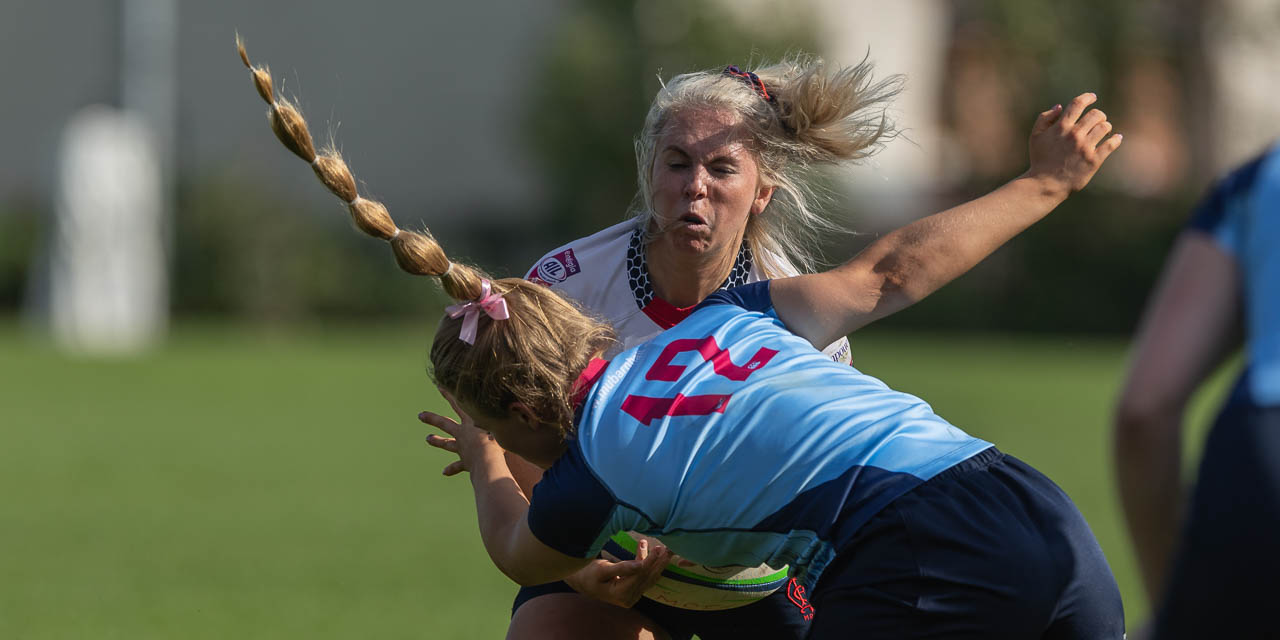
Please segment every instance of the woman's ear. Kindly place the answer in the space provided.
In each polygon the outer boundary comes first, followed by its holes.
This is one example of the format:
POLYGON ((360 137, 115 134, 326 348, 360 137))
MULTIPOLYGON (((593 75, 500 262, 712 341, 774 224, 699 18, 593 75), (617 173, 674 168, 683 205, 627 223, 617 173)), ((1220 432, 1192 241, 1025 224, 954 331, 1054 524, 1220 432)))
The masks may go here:
POLYGON ((760 186, 757 191, 757 194, 754 200, 750 211, 753 215, 762 213, 771 200, 776 188, 775 186, 760 186))
POLYGON ((539 428, 543 423, 529 406, 522 402, 517 401, 509 404, 507 410, 508 414, 508 418, 516 420, 530 429, 535 430, 539 428))

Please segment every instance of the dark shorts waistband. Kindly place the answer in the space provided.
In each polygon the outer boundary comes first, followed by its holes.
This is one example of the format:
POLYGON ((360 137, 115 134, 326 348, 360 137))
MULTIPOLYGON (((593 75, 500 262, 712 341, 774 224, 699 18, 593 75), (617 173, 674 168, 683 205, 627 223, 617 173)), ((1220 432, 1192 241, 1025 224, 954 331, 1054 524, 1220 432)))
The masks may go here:
POLYGON ((1007 455, 992 446, 944 470, 923 483, 923 487, 968 473, 985 469, 1005 459, 1007 455))

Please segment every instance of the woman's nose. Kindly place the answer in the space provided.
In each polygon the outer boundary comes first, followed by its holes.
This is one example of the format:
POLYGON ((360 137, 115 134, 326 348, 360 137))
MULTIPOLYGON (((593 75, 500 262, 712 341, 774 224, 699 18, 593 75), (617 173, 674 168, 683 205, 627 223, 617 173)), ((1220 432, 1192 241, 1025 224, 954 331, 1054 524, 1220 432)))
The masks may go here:
POLYGON ((685 185, 685 196, 691 200, 699 199, 706 196, 707 192, 707 180, 708 176, 706 170, 699 166, 694 166, 689 173, 689 177, 685 185))

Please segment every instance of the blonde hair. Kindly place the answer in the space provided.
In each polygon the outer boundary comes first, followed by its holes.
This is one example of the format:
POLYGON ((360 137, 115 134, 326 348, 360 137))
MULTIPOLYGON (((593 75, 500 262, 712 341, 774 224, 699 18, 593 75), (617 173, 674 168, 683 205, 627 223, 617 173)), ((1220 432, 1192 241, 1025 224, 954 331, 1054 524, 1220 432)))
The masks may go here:
POLYGON ((651 179, 658 141, 671 121, 685 111, 709 108, 731 112, 746 130, 765 185, 777 187, 765 212, 749 218, 744 239, 768 277, 788 276, 779 258, 788 259, 804 272, 814 272, 818 241, 822 233, 839 230, 819 212, 824 195, 812 172, 818 167, 857 161, 872 155, 898 133, 885 111, 904 85, 905 77, 897 74, 875 82, 872 78, 873 65, 866 59, 851 67, 830 66, 820 58, 797 54, 779 63, 753 70, 774 100, 766 101, 749 83, 716 69, 678 75, 660 89, 650 106, 642 131, 635 141, 639 188, 633 213, 647 232, 655 230, 651 179))
MULTIPOLYGON (((545 287, 515 277, 492 281, 493 291, 505 298, 511 318, 498 322, 480 313, 474 345, 458 339, 463 319, 446 316, 436 333, 431 350, 432 378, 462 401, 492 416, 502 416, 513 401, 525 402, 543 422, 559 427, 565 437, 572 424, 572 396, 577 377, 594 355, 615 341, 609 325, 584 313, 578 306, 545 287)), ((306 123, 297 108, 285 99, 276 97, 268 68, 251 64, 242 40, 237 33, 236 44, 240 58, 251 74, 255 89, 268 105, 269 126, 284 146, 309 164, 327 189, 345 202, 357 229, 390 243, 397 265, 410 274, 438 277, 446 294, 458 301, 474 300, 482 295, 482 280, 488 278, 480 269, 451 261, 430 233, 398 229, 384 204, 358 196, 355 179, 339 153, 330 147, 317 153, 306 123)))
POLYGON ((559 429, 562 437, 567 437, 572 429, 574 408, 572 404, 577 379, 593 357, 613 344, 615 335, 609 325, 583 312, 581 308, 549 288, 520 278, 507 278, 495 282, 494 286, 507 302, 511 318, 495 322, 481 315, 481 322, 488 321, 489 331, 480 326, 474 346, 457 339, 462 320, 445 316, 434 338, 430 355, 433 366, 432 374, 437 384, 468 400, 470 404, 492 416, 504 416, 512 402, 524 403, 544 422, 559 429))

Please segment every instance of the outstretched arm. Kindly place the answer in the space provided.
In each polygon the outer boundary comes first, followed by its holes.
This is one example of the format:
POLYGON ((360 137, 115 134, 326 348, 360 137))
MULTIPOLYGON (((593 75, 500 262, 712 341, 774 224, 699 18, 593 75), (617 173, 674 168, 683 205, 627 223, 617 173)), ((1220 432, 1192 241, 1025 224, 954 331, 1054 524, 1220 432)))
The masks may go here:
POLYGON ((471 419, 458 408, 452 397, 445 393, 446 397, 459 416, 459 422, 431 412, 422 412, 418 418, 453 437, 427 436, 428 444, 457 454, 459 458, 445 467, 444 475, 455 475, 464 471, 469 472, 475 496, 478 522, 482 540, 486 550, 497 568, 518 584, 529 586, 558 580, 586 566, 590 560, 565 555, 543 544, 530 530, 527 519, 529 501, 508 468, 504 456, 505 452, 489 434, 476 427, 471 419))
POLYGON ((1084 110, 1097 99, 1092 93, 1076 97, 1065 108, 1059 106, 1040 114, 1030 135, 1030 168, 1022 175, 985 196, 922 219, 891 232, 842 265, 827 272, 773 281, 771 288, 775 309, 791 331, 822 347, 875 320, 890 315, 918 301, 965 272, 1024 229, 1043 218, 1073 192, 1083 188, 1121 141, 1121 135, 1109 136, 1112 126, 1100 110, 1084 110))
POLYGON ((1156 600, 1163 591, 1180 530, 1185 499, 1181 469, 1183 412, 1188 400, 1210 373, 1240 342, 1240 307, 1239 276, 1235 260, 1216 245, 1211 237, 1199 231, 1186 231, 1179 237, 1135 338, 1126 380, 1114 413, 1114 463, 1124 511, 1148 597, 1156 600))

